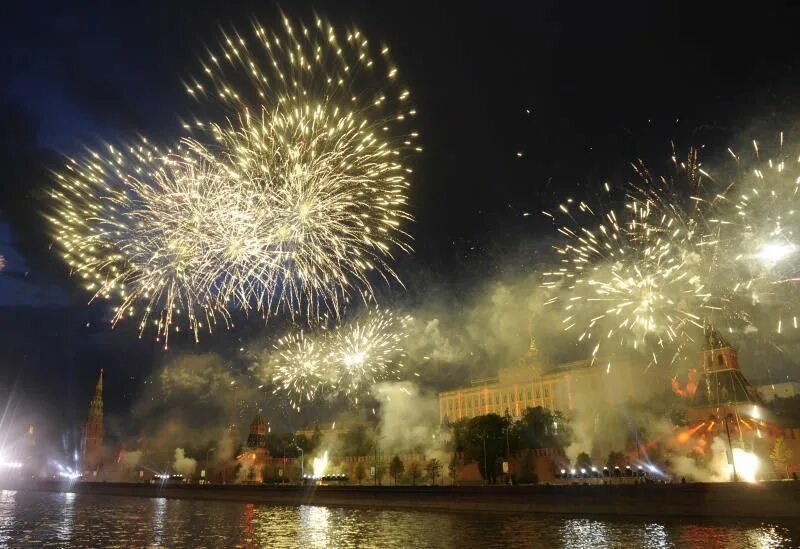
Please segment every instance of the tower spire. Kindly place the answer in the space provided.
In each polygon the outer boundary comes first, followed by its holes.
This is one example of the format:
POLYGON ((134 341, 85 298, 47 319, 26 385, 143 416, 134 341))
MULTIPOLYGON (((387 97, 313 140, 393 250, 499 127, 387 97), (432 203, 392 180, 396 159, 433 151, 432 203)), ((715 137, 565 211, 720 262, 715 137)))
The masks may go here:
POLYGON ((90 403, 87 421, 83 429, 82 443, 83 465, 83 471, 94 473, 95 475, 102 465, 102 447, 104 434, 103 415, 103 401, 102 397, 103 387, 103 369, 101 369, 95 389, 95 393, 90 403))

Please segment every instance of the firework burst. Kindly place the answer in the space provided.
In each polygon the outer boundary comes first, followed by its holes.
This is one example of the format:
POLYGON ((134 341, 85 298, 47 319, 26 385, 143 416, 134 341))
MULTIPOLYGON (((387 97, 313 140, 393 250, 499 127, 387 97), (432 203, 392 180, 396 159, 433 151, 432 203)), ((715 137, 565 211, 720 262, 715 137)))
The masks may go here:
POLYGON ((359 396, 367 392, 372 385, 379 381, 391 378, 399 379, 404 366, 402 360, 403 356, 402 343, 407 336, 406 326, 409 318, 396 316, 388 311, 376 309, 364 317, 353 321, 332 333, 328 358, 338 374, 336 384, 338 391, 357 403, 359 396))
POLYGON ((560 257, 561 268, 545 274, 545 285, 558 293, 549 303, 560 302, 565 313, 564 330, 577 330, 578 340, 593 343, 593 357, 597 357, 604 341, 649 351, 655 364, 658 360, 656 353, 668 343, 680 345, 687 336, 687 329, 702 328, 704 308, 708 307, 711 295, 704 283, 702 259, 698 252, 702 240, 692 223, 678 212, 650 199, 628 195, 620 214, 612 209, 599 215, 585 202, 563 204, 559 210, 571 221, 557 229, 566 240, 555 248, 560 257), (587 217, 593 221, 584 225, 579 224, 573 212, 579 217, 587 217))
POLYGON ((356 404, 362 396, 366 395, 375 383, 388 379, 400 379, 404 369, 403 358, 403 341, 407 336, 406 326, 409 318, 396 316, 389 311, 376 308, 353 320, 330 330, 321 330, 310 336, 301 331, 290 334, 278 340, 269 359, 272 381, 275 386, 275 393, 285 394, 293 407, 299 410, 302 404, 325 394, 335 397, 341 396, 356 404))
POLYGON ((401 225, 412 218, 406 211, 409 168, 403 164, 407 152, 414 150, 415 133, 401 130, 415 112, 384 47, 376 51, 357 30, 343 35, 319 19, 313 28, 296 31, 285 18, 282 32, 274 33, 257 26, 250 49, 242 37, 226 38, 223 51, 204 66, 207 86, 196 80, 187 89, 211 107, 222 107, 220 120, 186 125, 196 135, 181 141, 177 151, 163 153, 146 144, 122 152, 110 147, 107 155, 91 154, 81 161, 70 161, 52 194, 55 207, 48 217, 65 261, 96 298, 118 298, 114 321, 141 314, 140 334, 152 322, 166 347, 169 334, 185 324, 197 339, 201 328, 229 320, 232 310, 256 310, 265 316, 284 310, 312 324, 338 311, 355 294, 365 301, 371 297, 373 278, 398 279, 388 263, 396 250, 410 251, 409 240, 401 225))
POLYGON ((337 317, 343 303, 354 293, 366 301, 372 296, 371 276, 398 280, 387 261, 395 250, 410 251, 409 238, 401 226, 412 218, 406 211, 409 168, 403 164, 408 152, 421 150, 414 143, 418 135, 406 127, 416 113, 410 102, 410 91, 399 83, 398 72, 385 47, 376 48, 357 30, 341 32, 319 18, 312 27, 294 26, 284 17, 282 29, 274 33, 257 25, 249 41, 238 34, 226 37, 218 54, 210 54, 203 66, 204 78, 192 79, 186 90, 204 105, 222 106, 227 122, 187 124, 187 128, 213 138, 214 145, 197 145, 215 155, 244 183, 260 191, 274 220, 267 242, 274 266, 260 274, 260 285, 276 309, 283 304, 289 312, 304 311, 308 319, 320 318, 330 311, 337 317))
POLYGON ((725 201, 717 210, 717 217, 713 219, 720 242, 720 249, 728 260, 720 264, 719 277, 725 277, 733 292, 752 308, 761 310, 761 316, 770 316, 776 312, 778 318, 770 321, 778 334, 788 327, 799 327, 793 305, 797 299, 797 284, 800 279, 800 156, 787 150, 781 133, 777 141, 761 151, 758 142, 753 141, 752 154, 737 154, 728 149, 735 162, 736 172, 725 201))
POLYGON ((273 372, 272 380, 276 387, 275 392, 280 391, 288 397, 292 406, 299 410, 302 402, 314 400, 325 386, 330 383, 332 372, 325 353, 325 337, 317 339, 307 338, 303 330, 289 334, 278 340, 274 346, 271 358, 273 372))
POLYGON ((229 273, 224 266, 242 226, 231 220, 236 217, 232 203, 242 198, 230 191, 226 175, 219 172, 216 165, 176 152, 162 152, 144 143, 124 152, 110 147, 106 156, 94 152, 81 161, 70 160, 64 173, 56 174, 60 185, 51 192, 55 207, 48 217, 65 261, 95 298, 117 299, 113 323, 136 314, 137 301, 141 307, 140 334, 151 320, 167 346, 170 330, 181 330, 177 316, 186 317, 186 326, 197 335, 204 322, 210 326, 220 314, 227 319, 227 313, 213 291, 215 284, 224 280, 229 273))

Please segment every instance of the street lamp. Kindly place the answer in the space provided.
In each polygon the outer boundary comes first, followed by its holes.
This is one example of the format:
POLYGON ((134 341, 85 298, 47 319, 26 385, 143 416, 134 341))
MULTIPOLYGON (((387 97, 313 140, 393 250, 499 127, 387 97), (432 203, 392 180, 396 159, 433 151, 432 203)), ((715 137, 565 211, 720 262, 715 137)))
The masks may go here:
POLYGON ((732 414, 728 413, 724 419, 726 429, 726 433, 728 442, 730 455, 730 459, 732 466, 733 474, 733 478, 734 482, 738 482, 738 478, 732 446, 729 427, 728 422, 733 418, 732 414))
POLYGON ((506 421, 505 431, 506 439, 506 458, 507 466, 508 470, 506 474, 507 478, 507 482, 509 485, 512 483, 511 478, 511 468, 510 453, 509 436, 509 432, 511 425, 511 418, 508 409, 506 409, 505 417, 506 421))
POLYGON ((207 449, 205 459, 205 464, 204 475, 205 473, 204 483, 208 483, 208 470, 209 454, 212 452, 216 451, 216 447, 212 447, 207 449))
POLYGON ((300 451, 301 467, 301 483, 302 483, 305 476, 304 473, 304 452, 302 448, 296 445, 295 444, 295 448, 300 451))
POLYGON ((475 435, 482 440, 483 455, 484 467, 484 476, 485 474, 484 480, 485 484, 488 484, 488 469, 487 465, 486 444, 486 435, 482 435, 478 434, 479 435, 475 435))
POLYGON ((386 437, 381 435, 380 437, 376 437, 375 442, 375 451, 374 474, 374 485, 379 485, 378 478, 378 448, 379 446, 378 441, 386 437))

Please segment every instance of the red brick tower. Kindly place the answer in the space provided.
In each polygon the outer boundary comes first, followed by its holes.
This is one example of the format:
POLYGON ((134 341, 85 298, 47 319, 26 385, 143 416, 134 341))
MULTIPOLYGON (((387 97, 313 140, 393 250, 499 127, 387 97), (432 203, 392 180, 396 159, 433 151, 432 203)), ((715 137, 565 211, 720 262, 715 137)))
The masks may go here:
POLYGON ((95 394, 90 404, 87 421, 83 429, 82 434, 81 448, 82 452, 82 468, 85 473, 96 475, 102 464, 102 447, 104 434, 103 419, 103 402, 102 398, 103 384, 103 369, 101 369, 95 390, 95 394))

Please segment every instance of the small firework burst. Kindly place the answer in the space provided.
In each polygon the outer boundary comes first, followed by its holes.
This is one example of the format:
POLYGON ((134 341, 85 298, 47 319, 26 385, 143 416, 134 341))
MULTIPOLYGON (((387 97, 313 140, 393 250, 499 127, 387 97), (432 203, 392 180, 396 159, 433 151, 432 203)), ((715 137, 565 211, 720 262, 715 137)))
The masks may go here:
POLYGON ((409 318, 396 316, 389 311, 375 308, 349 322, 330 330, 320 330, 312 336, 300 331, 290 334, 279 340, 269 358, 269 368, 276 393, 285 394, 293 407, 299 410, 304 402, 312 401, 324 394, 332 397, 341 396, 356 404, 360 398, 369 393, 370 387, 378 382, 389 379, 400 379, 404 369, 403 341, 407 336, 406 326, 409 318))

